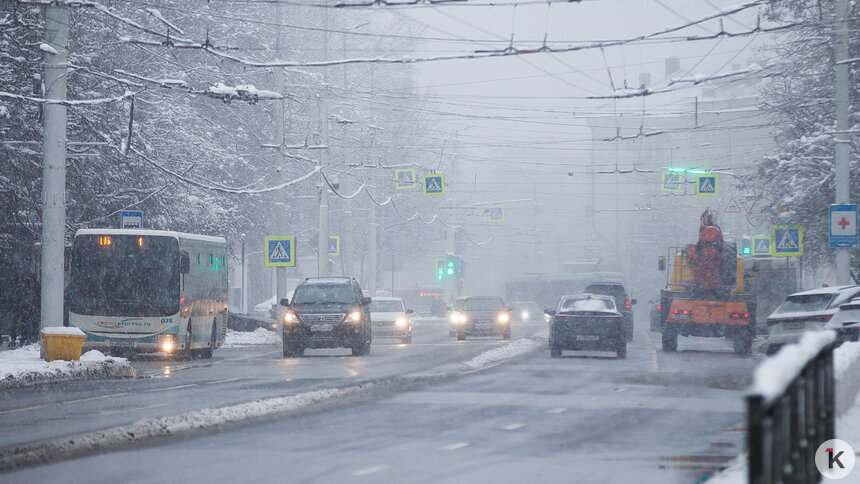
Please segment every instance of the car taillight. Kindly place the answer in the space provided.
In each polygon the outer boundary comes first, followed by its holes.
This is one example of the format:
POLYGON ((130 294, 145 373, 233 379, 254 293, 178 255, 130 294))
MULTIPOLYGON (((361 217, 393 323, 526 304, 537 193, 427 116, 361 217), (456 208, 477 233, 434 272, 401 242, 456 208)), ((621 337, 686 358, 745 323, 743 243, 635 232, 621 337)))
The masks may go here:
POLYGON ((813 321, 828 322, 833 316, 833 314, 826 314, 822 315, 818 315, 807 318, 808 320, 813 321))
POLYGON ((657 308, 658 310, 662 310, 662 306, 660 305, 658 305, 657 308))
POLYGON ((625 305, 626 309, 631 309, 631 304, 630 300, 626 300, 625 305))

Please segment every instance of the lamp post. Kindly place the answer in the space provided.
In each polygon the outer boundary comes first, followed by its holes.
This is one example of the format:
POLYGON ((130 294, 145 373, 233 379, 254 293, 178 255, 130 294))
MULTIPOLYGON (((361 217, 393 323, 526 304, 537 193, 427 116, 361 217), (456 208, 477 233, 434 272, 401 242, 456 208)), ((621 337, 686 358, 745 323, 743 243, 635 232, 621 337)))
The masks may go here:
POLYGON ((246 270, 245 249, 246 235, 247 234, 243 233, 240 235, 241 239, 241 309, 243 314, 247 314, 247 303, 246 280, 246 270))

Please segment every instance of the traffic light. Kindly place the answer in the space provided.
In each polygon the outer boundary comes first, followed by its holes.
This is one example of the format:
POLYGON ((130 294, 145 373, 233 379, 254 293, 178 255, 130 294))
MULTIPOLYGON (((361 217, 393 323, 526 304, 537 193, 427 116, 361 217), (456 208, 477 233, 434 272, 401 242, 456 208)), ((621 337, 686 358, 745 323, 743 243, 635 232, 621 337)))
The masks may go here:
POLYGON ((436 262, 436 276, 439 281, 443 280, 445 276, 445 271, 446 267, 445 260, 441 259, 437 259, 436 262))
POLYGON ((749 236, 744 236, 742 239, 742 250, 741 248, 742 255, 747 256, 752 254, 751 239, 749 236))
POLYGON ((446 275, 453 278, 456 274, 456 258, 453 256, 448 256, 446 264, 446 275))
POLYGON ((465 278, 465 269, 466 265, 464 260, 461 256, 457 256, 457 274, 458 278, 462 279, 465 278))

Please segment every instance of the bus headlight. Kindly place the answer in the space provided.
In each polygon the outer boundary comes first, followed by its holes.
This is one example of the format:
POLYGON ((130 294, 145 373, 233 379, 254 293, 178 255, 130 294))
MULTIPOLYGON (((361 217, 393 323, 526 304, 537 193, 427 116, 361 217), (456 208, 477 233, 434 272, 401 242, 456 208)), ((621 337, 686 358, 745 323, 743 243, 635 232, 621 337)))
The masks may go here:
POLYGON ((161 350, 165 353, 169 353, 173 352, 176 347, 176 341, 177 335, 173 334, 159 334, 157 338, 161 350))
POLYGON ((502 313, 497 316, 497 322, 503 324, 507 324, 510 320, 510 315, 507 313, 502 313))
POLYGON ((174 349, 174 343, 171 341, 164 341, 162 344, 162 348, 161 348, 164 353, 171 353, 174 349))
POLYGON ((399 327, 405 327, 407 324, 407 322, 405 318, 398 318, 395 322, 395 324, 399 327))
POLYGON ((362 313, 359 311, 354 311, 349 314, 349 321, 353 323, 358 323, 362 322, 362 313))

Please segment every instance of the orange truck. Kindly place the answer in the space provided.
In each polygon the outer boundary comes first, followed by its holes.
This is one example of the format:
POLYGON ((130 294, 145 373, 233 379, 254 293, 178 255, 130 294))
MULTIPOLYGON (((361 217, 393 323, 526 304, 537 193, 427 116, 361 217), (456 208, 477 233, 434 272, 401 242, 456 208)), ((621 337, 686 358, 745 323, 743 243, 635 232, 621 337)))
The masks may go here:
POLYGON ((749 356, 755 331, 756 297, 745 291, 745 285, 742 258, 738 256, 735 242, 725 242, 713 211, 708 210, 702 215, 698 242, 681 247, 670 247, 668 257, 659 258, 659 269, 667 272, 667 286, 661 292, 661 302, 660 327, 662 335, 662 349, 666 352, 677 351, 678 335, 704 337, 724 337, 732 340, 735 353, 749 356))

